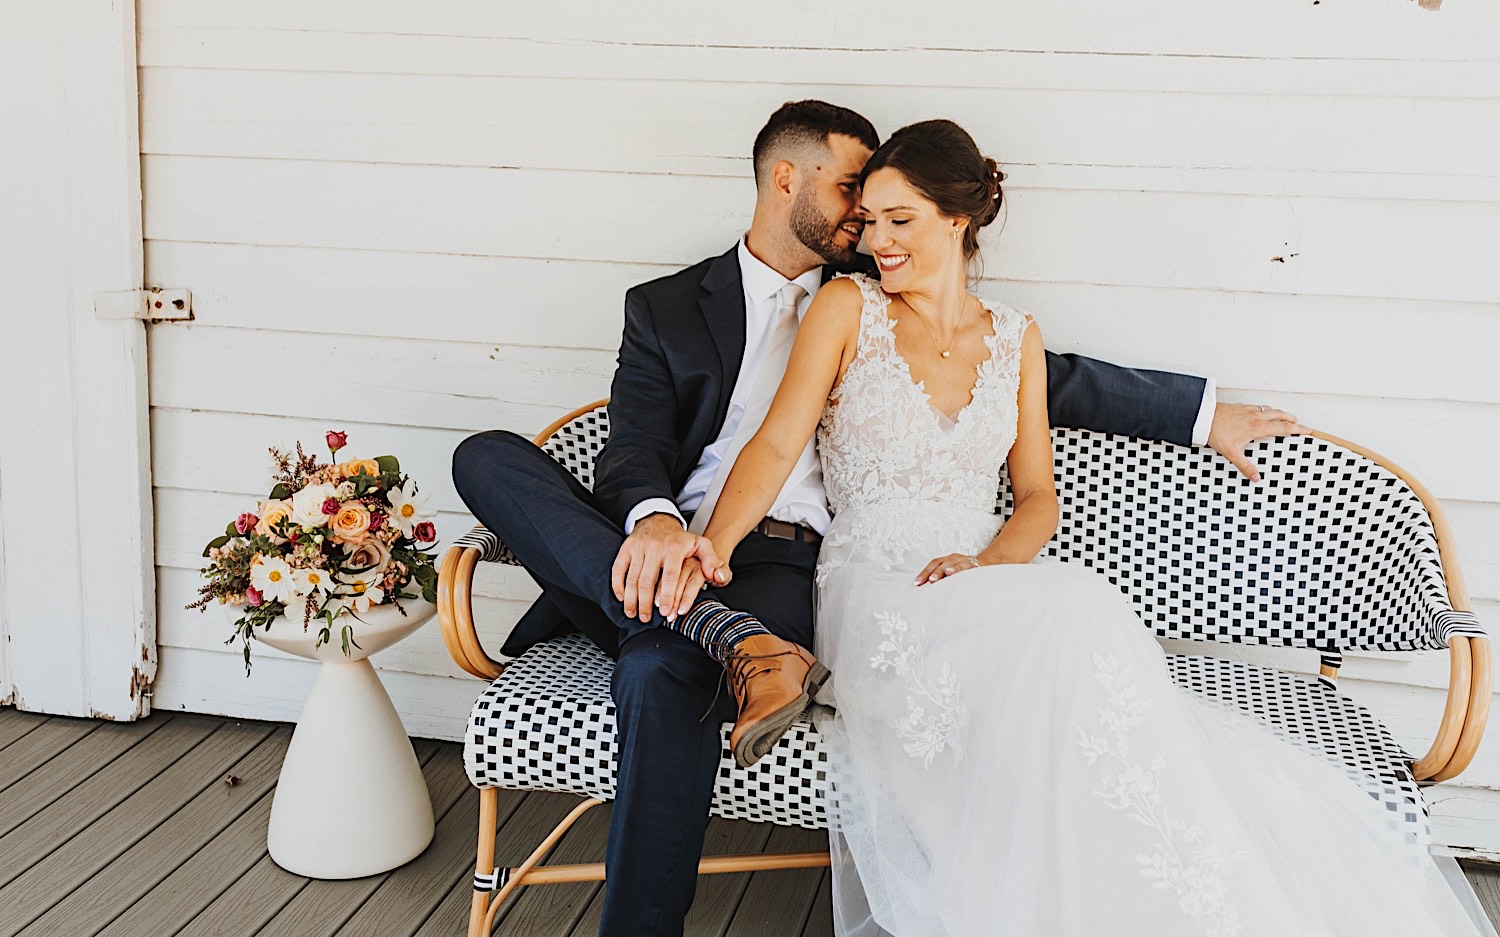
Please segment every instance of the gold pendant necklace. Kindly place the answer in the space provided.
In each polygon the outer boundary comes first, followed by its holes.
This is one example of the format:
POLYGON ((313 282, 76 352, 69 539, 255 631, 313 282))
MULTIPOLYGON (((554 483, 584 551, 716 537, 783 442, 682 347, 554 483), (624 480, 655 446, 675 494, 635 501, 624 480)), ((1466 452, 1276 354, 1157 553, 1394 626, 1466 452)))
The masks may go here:
MULTIPOLYGON (((942 358, 946 359, 950 357, 952 349, 957 340, 958 334, 961 327, 961 314, 959 326, 955 328, 953 336, 946 349, 939 344, 930 326, 922 315, 913 309, 913 313, 922 325, 933 346, 939 353, 942 358)), ((964 306, 968 305, 966 296, 964 306)))

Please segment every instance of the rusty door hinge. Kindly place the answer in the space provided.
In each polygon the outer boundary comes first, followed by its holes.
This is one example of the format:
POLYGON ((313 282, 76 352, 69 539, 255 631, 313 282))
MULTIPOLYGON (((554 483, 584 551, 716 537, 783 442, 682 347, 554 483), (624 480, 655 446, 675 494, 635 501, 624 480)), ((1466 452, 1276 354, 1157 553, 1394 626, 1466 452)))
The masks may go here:
POLYGON ((102 292, 94 294, 96 317, 100 319, 141 319, 149 322, 193 320, 193 316, 190 289, 177 289, 152 288, 148 289, 102 292))

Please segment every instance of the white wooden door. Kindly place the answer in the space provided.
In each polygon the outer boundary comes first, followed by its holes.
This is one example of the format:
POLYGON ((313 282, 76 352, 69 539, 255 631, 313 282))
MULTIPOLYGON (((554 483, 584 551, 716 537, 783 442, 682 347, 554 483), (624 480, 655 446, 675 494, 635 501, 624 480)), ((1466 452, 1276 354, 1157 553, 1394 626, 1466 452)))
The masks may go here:
POLYGON ((129 720, 147 713, 156 659, 145 325, 139 320, 100 320, 95 313, 96 294, 142 288, 142 264, 135 12, 133 0, 4 0, 0 7, 0 112, 0 280, 5 284, 0 352, 0 645, 0 700, 32 711, 129 720))

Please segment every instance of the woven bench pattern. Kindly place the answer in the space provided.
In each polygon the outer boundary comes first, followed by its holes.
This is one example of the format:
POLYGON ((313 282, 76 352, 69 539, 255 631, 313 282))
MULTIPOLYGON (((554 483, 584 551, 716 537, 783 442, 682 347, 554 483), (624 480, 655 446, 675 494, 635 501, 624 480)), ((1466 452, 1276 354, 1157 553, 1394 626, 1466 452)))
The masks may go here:
MULTIPOLYGON (((471 712, 464 759, 470 779, 476 787, 557 791, 613 800, 616 746, 615 717, 609 689, 613 663, 586 638, 574 635, 538 645, 518 659, 482 693, 471 712)), ((1280 732, 1326 753, 1367 779, 1364 787, 1388 807, 1394 820, 1411 839, 1427 841, 1426 808, 1407 767, 1410 758, 1368 711, 1318 682, 1264 667, 1215 658, 1168 654, 1170 673, 1179 684, 1261 719, 1280 732)), ((826 829, 831 796, 827 757, 815 725, 805 720, 796 724, 769 754, 750 769, 739 768, 728 755, 725 725, 726 753, 720 763, 712 811, 716 816, 826 829)))

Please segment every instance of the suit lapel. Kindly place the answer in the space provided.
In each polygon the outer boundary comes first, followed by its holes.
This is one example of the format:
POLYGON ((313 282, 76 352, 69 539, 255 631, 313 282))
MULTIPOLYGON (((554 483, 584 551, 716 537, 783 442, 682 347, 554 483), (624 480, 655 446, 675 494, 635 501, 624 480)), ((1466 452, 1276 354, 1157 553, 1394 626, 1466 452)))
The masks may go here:
POLYGON ((710 266, 702 282, 704 293, 700 300, 700 307, 721 363, 723 379, 720 383, 716 425, 721 427, 726 416, 732 391, 738 378, 746 343, 745 301, 736 245, 730 251, 716 259, 710 266))

